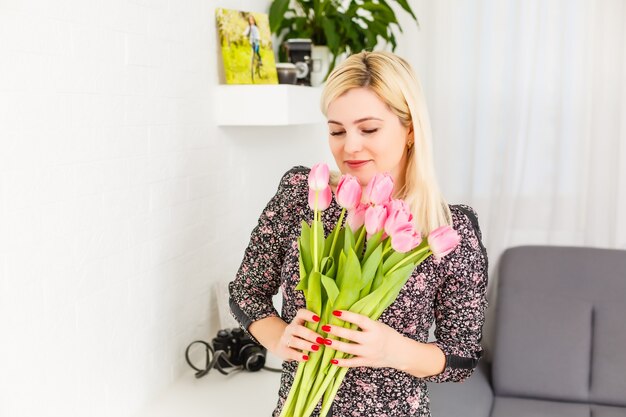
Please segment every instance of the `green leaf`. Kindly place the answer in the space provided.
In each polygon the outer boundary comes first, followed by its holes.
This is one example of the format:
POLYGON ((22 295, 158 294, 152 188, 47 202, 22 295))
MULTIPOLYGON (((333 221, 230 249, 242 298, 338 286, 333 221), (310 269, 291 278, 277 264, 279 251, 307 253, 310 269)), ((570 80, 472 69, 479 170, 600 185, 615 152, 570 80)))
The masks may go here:
POLYGON ((366 260, 369 256, 376 248, 380 243, 381 241, 383 231, 381 229, 381 231, 377 233, 370 237, 367 241, 366 250, 363 259, 365 259, 366 260))
POLYGON ((349 307, 358 300, 360 292, 362 288, 361 269, 360 264, 353 250, 350 250, 347 255, 343 271, 343 278, 341 283, 337 283, 340 293, 336 300, 335 307, 338 309, 344 309, 349 307))
POLYGON ((321 281, 323 286, 326 291, 330 305, 334 305, 336 299, 339 294, 339 290, 336 284, 335 280, 325 275, 321 275, 321 281))
POLYGON ((382 256, 382 245, 379 245, 369 257, 363 266, 362 271, 362 277, 363 285, 360 294, 360 298, 364 297, 369 294, 371 289, 374 278, 377 270, 381 262, 382 256))
POLYGON ((327 41, 327 45, 331 51, 337 50, 340 40, 337 34, 337 30, 335 26, 333 21, 329 19, 322 19, 322 27, 327 41))
POLYGON ((410 256, 410 254, 406 253, 402 253, 394 251, 392 251, 391 255, 384 261, 383 268, 383 273, 385 274, 394 266, 403 259, 408 256, 410 256))
POLYGON ((415 264, 407 264, 392 273, 383 279, 382 284, 368 295, 355 303, 350 308, 351 311, 366 315, 375 320, 379 318, 382 311, 395 301, 397 295, 408 280, 412 274, 415 264), (380 309, 380 314, 374 316, 380 309), (391 292, 396 290, 398 292, 391 292))
POLYGON ((377 269, 375 278, 374 278, 370 292, 375 290, 379 288, 383 281, 384 277, 383 269, 383 265, 379 265, 377 269))
POLYGON ((270 29, 272 33, 276 33, 277 30, 280 26, 285 14, 288 8, 290 0, 274 0, 270 6, 269 15, 270 29))
POLYGON ((306 303, 307 309, 319 316, 322 310, 322 304, 321 281, 321 275, 318 271, 314 271, 309 275, 308 282, 308 293, 306 299, 306 303))
POLYGON ((334 265, 334 261, 332 257, 324 257, 321 262, 320 269, 321 274, 325 274, 332 269, 333 265, 334 265))
POLYGON ((354 250, 355 244, 354 234, 353 233, 349 227, 345 227, 347 228, 344 228, 344 252, 348 253, 350 250, 354 250))
POLYGON ((299 248, 299 252, 302 256, 305 269, 309 272, 312 270, 312 260, 311 256, 312 252, 312 248, 310 242, 311 237, 311 233, 309 225, 304 221, 302 221, 301 231, 301 235, 298 241, 299 248))
POLYGON ((341 288, 343 284, 344 270, 345 269, 346 257, 345 252, 342 251, 339 256, 339 260, 338 267, 335 279, 338 287, 341 288))
POLYGON ((407 12, 411 15, 413 19, 417 22, 417 18, 414 13, 407 0, 396 0, 397 3, 407 12))

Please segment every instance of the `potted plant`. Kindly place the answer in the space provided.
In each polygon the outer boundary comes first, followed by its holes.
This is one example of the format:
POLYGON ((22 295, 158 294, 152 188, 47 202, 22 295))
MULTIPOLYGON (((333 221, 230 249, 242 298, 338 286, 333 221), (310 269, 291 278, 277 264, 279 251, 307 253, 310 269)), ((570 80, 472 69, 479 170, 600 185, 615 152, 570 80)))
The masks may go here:
POLYGON ((285 40, 296 38, 308 38, 312 40, 314 45, 327 45, 331 57, 331 61, 324 79, 328 76, 335 66, 337 57, 344 53, 355 53, 365 50, 372 50, 377 44, 380 38, 390 44, 394 51, 396 47, 396 40, 394 30, 394 26, 402 33, 402 29, 390 4, 395 2, 419 24, 417 19, 407 0, 273 0, 270 6, 269 15, 271 33, 276 35, 280 45, 285 40))

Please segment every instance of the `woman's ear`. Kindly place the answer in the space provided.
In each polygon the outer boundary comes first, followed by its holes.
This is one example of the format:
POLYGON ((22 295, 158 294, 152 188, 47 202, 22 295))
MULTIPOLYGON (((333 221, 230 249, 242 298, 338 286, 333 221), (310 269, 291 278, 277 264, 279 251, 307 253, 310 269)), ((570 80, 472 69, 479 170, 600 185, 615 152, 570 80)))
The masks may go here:
POLYGON ((407 135, 407 147, 410 148, 413 146, 414 142, 414 132, 413 125, 412 123, 409 127, 409 131, 407 135))

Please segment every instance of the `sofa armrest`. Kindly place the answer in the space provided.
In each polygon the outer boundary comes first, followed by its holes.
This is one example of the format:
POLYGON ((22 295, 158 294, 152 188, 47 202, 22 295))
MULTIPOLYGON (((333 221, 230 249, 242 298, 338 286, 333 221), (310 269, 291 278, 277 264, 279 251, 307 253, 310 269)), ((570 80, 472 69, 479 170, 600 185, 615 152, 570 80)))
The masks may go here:
POLYGON ((490 369, 489 365, 485 360, 481 360, 474 372, 468 379, 463 382, 457 383, 427 383, 428 388, 430 395, 430 407, 432 417, 489 417, 491 411, 493 400, 493 390, 490 383, 490 369))

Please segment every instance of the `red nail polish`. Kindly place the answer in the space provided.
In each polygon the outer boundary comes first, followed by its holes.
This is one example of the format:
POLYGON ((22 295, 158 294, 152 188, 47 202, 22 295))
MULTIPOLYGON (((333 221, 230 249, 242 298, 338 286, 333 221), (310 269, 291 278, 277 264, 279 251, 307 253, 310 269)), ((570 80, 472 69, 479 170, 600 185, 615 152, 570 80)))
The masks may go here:
POLYGON ((334 359, 332 359, 331 362, 331 364, 337 365, 338 364, 338 360, 334 359))
POLYGON ((321 337, 317 337, 316 342, 321 345, 322 344, 326 343, 325 342, 325 339, 321 337))
POLYGON ((322 328, 322 330, 326 332, 330 332, 331 331, 331 327, 328 325, 323 325, 322 328))
POLYGON ((312 321, 318 322, 320 321, 320 317, 316 315, 313 315, 312 319, 314 320, 312 321))
POLYGON ((334 310, 332 314, 337 317, 341 317, 342 314, 341 311, 334 310))
POLYGON ((312 345, 311 348, 314 351, 318 351, 320 347, 319 345, 312 345))
POLYGON ((305 362, 306 361, 309 359, 308 355, 303 355, 302 358, 305 362))
POLYGON ((329 345, 333 344, 332 343, 332 340, 330 339, 325 339, 324 342, 324 344, 329 345))

